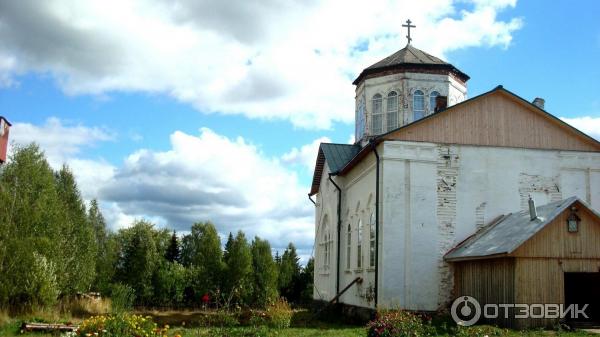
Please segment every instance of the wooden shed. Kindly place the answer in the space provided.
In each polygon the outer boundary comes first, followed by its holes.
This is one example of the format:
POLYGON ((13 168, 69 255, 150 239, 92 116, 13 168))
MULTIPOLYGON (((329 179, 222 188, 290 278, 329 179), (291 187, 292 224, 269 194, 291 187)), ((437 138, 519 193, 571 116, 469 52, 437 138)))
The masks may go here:
POLYGON ((487 319, 482 318, 482 322, 515 328, 548 327, 563 321, 573 324, 600 325, 600 215, 576 197, 571 198, 538 207, 532 206, 531 210, 503 216, 480 230, 451 250, 444 258, 454 266, 456 297, 470 296, 476 299, 482 308, 487 304, 536 304, 529 307, 536 318, 515 318, 515 308, 508 309, 508 317, 503 316, 502 309, 497 318, 487 319), (571 312, 564 318, 540 318, 540 305, 563 305, 562 312, 572 304, 577 304, 589 316, 571 317, 571 312))

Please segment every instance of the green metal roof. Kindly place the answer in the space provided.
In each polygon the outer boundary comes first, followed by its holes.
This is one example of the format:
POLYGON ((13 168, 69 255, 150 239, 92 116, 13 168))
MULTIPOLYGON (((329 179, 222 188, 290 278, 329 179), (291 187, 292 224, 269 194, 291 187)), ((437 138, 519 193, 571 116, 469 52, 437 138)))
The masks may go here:
POLYGON ((326 162, 331 173, 334 174, 344 167, 361 149, 360 145, 325 143, 321 143, 320 145, 313 178, 311 190, 309 195, 313 195, 318 192, 325 162, 326 162))

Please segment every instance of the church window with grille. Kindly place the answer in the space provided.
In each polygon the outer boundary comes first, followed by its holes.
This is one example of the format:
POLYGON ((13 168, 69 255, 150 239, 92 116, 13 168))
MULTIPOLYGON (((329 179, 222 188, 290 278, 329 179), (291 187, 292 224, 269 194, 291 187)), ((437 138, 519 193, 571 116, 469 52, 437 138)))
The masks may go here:
POLYGON ((362 268, 362 244, 363 234, 362 236, 363 226, 362 222, 359 218, 358 223, 357 234, 358 232, 357 239, 357 268, 362 268))
POLYGON ((387 130, 389 131, 394 129, 398 127, 398 95, 394 90, 388 94, 387 101, 387 117, 386 115, 387 123, 387 130))
POLYGON ((351 247, 352 241, 351 243, 352 237, 352 231, 351 226, 349 223, 347 227, 347 232, 346 259, 346 268, 349 269, 351 268, 351 247))
POLYGON ((374 267, 375 267, 376 260, 375 253, 375 249, 376 227, 376 223, 375 212, 371 213, 369 228, 369 267, 373 268, 374 267))
POLYGON ((371 123, 372 129, 370 133, 374 135, 383 133, 383 118, 382 101, 382 97, 379 93, 373 96, 372 103, 372 119, 371 123))
POLYGON ((419 120, 419 119, 423 118, 425 109, 424 102, 424 95, 422 91, 420 90, 416 90, 413 95, 413 121, 419 120))

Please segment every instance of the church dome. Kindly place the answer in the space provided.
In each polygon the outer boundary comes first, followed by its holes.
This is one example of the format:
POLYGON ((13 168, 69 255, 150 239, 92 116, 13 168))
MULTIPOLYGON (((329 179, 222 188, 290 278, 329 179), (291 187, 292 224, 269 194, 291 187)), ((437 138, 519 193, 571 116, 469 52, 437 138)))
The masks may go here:
POLYGON ((407 72, 426 73, 451 75, 464 83, 469 80, 470 77, 452 65, 409 44, 407 46, 391 55, 368 67, 362 71, 358 77, 354 80, 353 84, 358 85, 365 79, 377 76, 382 76, 402 72, 407 72))

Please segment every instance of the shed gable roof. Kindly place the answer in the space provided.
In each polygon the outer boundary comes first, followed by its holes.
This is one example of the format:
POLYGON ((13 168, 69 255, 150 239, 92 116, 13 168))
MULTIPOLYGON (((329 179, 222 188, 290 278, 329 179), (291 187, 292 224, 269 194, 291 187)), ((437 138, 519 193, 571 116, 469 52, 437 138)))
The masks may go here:
POLYGON ((455 261, 491 257, 502 256, 510 254, 539 232, 572 205, 577 202, 586 207, 589 211, 600 219, 600 216, 590 208, 583 202, 576 197, 570 197, 570 198, 536 207, 538 218, 534 220, 530 219, 529 211, 523 211, 500 217, 498 220, 481 229, 460 243, 445 255, 446 261, 455 261))

